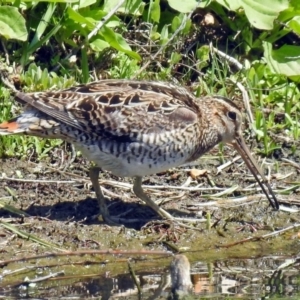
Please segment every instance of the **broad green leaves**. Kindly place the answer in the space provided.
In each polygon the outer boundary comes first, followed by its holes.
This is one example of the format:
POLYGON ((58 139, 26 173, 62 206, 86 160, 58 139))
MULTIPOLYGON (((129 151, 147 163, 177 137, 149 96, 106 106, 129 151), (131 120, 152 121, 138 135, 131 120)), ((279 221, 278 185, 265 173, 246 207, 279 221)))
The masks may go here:
MULTIPOLYGON (((131 14, 137 16, 142 14, 145 4, 142 0, 127 0, 118 10, 118 12, 126 14, 131 14)), ((102 9, 106 12, 110 12, 112 10, 119 4, 120 0, 106 0, 105 2, 104 0, 104 5, 102 9)))
MULTIPOLYGON (((32 3, 36 4, 41 2, 58 3, 64 3, 68 4, 73 3, 78 3, 78 0, 40 0, 36 1, 28 0, 22 0, 23 3, 34 4, 32 3)), ((21 1, 16 2, 18 1, 8 0, 4 0, 1 2, 13 3, 11 2, 17 3, 15 2, 20 3, 21 1)))
POLYGON ((183 0, 168 0, 169 5, 175 10, 181 13, 189 13, 193 11, 198 7, 205 7, 209 5, 212 1, 213 0, 183 0))
POLYGON ((198 4, 199 2, 195 0, 186 0, 184 1, 180 0, 169 0, 168 2, 171 7, 177 11, 181 12, 182 13, 188 13, 195 10, 198 6, 198 4))
POLYGON ((300 35, 300 15, 293 17, 288 23, 287 25, 297 34, 300 35))
MULTIPOLYGON (((141 28, 143 42, 153 44, 154 48, 164 45, 171 47, 170 39, 175 37, 178 41, 185 40, 185 35, 190 35, 193 29, 209 26, 201 21, 196 25, 186 14, 192 12, 197 8, 201 7, 199 16, 212 12, 218 21, 215 26, 230 28, 231 32, 227 38, 234 43, 243 45, 239 48, 247 55, 253 50, 260 54, 259 60, 263 51, 266 59, 272 70, 293 78, 299 74, 298 46, 287 45, 277 50, 272 50, 272 45, 290 32, 300 35, 300 0, 294 0, 180 0, 167 0, 169 7, 162 9, 162 0, 103 0, 100 4, 95 0, 42 0, 49 3, 41 4, 37 1, 26 0, 13 3, 17 7, 7 6, 0 7, 0 34, 7 40, 27 41, 29 29, 30 35, 29 43, 23 45, 20 62, 25 65, 29 63, 33 53, 45 45, 51 44, 66 45, 72 49, 77 48, 75 52, 84 48, 86 65, 89 59, 88 54, 91 50, 97 56, 105 49, 110 47, 134 60, 141 60, 138 47, 144 44, 132 43, 131 37, 135 35, 135 24, 147 24, 148 29, 144 31, 145 26, 141 28), (36 16, 34 21, 28 20, 27 28, 23 15, 17 10, 24 7, 40 14, 36 16), (106 18, 110 12, 115 12, 107 21, 106 18), (100 28, 96 33, 92 32, 96 27, 100 28), (106 24, 100 24, 104 19, 106 24)), ((193 53, 204 65, 199 65, 199 69, 209 63, 205 47, 197 47, 193 53)), ((89 70, 86 69, 86 77, 89 70)), ((183 54, 178 52, 179 57, 183 54)))
POLYGON ((274 25, 274 21, 278 16, 280 12, 287 8, 289 4, 287 0, 263 0, 265 1, 257 0, 239 0, 242 8, 245 10, 245 13, 250 23, 255 27, 261 29, 267 30, 271 30, 274 25))
POLYGON ((17 8, 15 7, 7 6, 4 6, 0 7, 0 35, 4 36, 7 40, 12 39, 14 39, 22 41, 26 41, 28 35, 25 23, 23 16, 19 13, 17 8))
POLYGON ((110 44, 102 39, 98 38, 96 39, 95 39, 91 42, 90 43, 91 48, 96 52, 100 52, 104 50, 104 49, 109 47, 110 45, 110 44))
POLYGON ((150 14, 151 18, 154 22, 159 23, 160 19, 161 12, 160 9, 160 0, 153 0, 150 4, 150 14))
POLYGON ((124 38, 118 33, 116 33, 111 29, 105 26, 104 26, 101 31, 101 34, 108 43, 115 49, 125 53, 135 59, 140 60, 140 57, 136 52, 132 51, 130 47, 124 38))
POLYGON ((280 12, 288 8, 289 4, 288 0, 232 0, 228 1, 224 0, 215 0, 220 4, 230 10, 234 11, 238 11, 239 9, 243 9, 246 16, 251 24, 255 27, 259 29, 270 30, 274 27, 274 21, 278 16, 280 12))
MULTIPOLYGON (((111 29, 119 25, 121 25, 120 20, 116 17, 112 17, 110 22, 107 22, 96 35, 97 36, 93 37, 89 43, 91 47, 94 51, 101 51, 106 48, 110 46, 117 50, 125 53, 131 57, 135 59, 140 60, 140 56, 132 50, 126 41, 121 34, 117 33, 111 29)), ((86 37, 94 28, 97 24, 106 14, 104 11, 98 10, 92 10, 79 12, 70 7, 67 9, 68 17, 80 26, 81 33, 86 37)))
MULTIPOLYGON (((288 8, 289 4, 288 0, 229 0, 214 0, 216 2, 230 10, 238 12, 242 9, 247 17, 250 23, 255 27, 261 29, 267 30, 271 30, 274 25, 274 21, 278 16, 280 12, 288 8)), ((168 0, 169 5, 174 9, 182 13, 188 13, 194 11, 198 7, 206 7, 212 2, 210 1, 184 0, 184 2, 181 0, 168 0)))
POLYGON ((263 42, 264 50, 264 55, 267 61, 273 72, 280 74, 283 74, 287 76, 296 81, 300 81, 300 46, 288 45, 283 46, 277 50, 273 50, 271 43, 263 42))

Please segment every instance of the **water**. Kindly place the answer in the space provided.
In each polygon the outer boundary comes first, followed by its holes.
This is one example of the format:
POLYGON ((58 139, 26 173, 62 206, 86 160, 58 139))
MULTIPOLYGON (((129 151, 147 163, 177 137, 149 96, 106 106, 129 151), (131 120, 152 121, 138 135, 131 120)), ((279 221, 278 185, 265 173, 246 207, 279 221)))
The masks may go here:
MULTIPOLYGON (((142 261, 138 264, 132 261, 131 266, 135 271, 136 277, 141 289, 140 293, 128 269, 124 268, 128 262, 126 258, 122 261, 114 262, 114 274, 107 271, 107 266, 97 265, 71 266, 77 271, 73 275, 67 267, 59 266, 60 272, 65 271, 63 275, 28 284, 24 283, 26 277, 38 279, 56 272, 51 268, 36 269, 33 276, 32 269, 28 274, 24 271, 17 275, 6 275, 9 268, 8 265, 0 283, 0 299, 100 299, 104 300, 113 299, 172 299, 170 269, 171 259, 167 265, 165 260, 155 259, 151 265, 150 258, 145 261, 144 268, 142 261), (82 276, 77 274, 82 268, 82 276), (118 265, 121 269, 118 274, 118 265)), ((188 294, 180 294, 181 299, 300 299, 300 257, 272 256, 266 256, 257 258, 232 259, 208 262, 198 261, 191 261, 190 279, 192 283, 192 292, 188 294)), ((180 267, 184 270, 186 266, 183 263, 180 267)))

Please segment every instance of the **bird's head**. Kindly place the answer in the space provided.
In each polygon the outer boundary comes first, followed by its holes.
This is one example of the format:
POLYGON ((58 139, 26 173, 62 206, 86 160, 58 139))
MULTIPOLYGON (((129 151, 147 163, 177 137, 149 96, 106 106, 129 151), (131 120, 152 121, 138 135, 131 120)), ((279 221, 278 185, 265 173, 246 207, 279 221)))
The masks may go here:
POLYGON ((270 203, 275 209, 279 209, 279 205, 277 200, 266 178, 259 167, 255 159, 254 159, 244 141, 242 134, 242 115, 239 109, 236 104, 230 100, 224 97, 219 96, 215 96, 212 101, 210 107, 210 117, 213 118, 213 122, 216 127, 219 137, 222 142, 227 143, 233 146, 241 156, 257 181, 268 199, 270 203))

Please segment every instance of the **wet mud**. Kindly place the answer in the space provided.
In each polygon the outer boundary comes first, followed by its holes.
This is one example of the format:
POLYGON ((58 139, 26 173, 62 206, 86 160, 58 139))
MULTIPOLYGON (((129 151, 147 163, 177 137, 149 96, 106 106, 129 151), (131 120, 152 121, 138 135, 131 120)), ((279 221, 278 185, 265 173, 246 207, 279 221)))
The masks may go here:
MULTIPOLYGON (((190 228, 181 227, 175 223, 163 221, 137 198, 132 191, 132 180, 114 177, 108 172, 102 172, 99 179, 104 189, 104 194, 108 197, 110 213, 138 221, 117 226, 109 226, 97 218, 98 206, 88 176, 88 170, 90 163, 79 157, 64 171, 68 158, 68 153, 63 161, 52 155, 40 162, 10 158, 1 160, 0 169, 1 178, 0 183, 0 263, 13 259, 23 258, 25 260, 1 264, 0 292, 19 285, 24 281, 24 277, 32 278, 37 276, 37 272, 52 273, 63 271, 63 275, 58 274, 58 278, 63 278, 63 285, 79 284, 78 278, 98 276, 110 282, 110 278, 128 274, 128 260, 133 261, 136 274, 143 274, 144 270, 165 273, 172 259, 171 253, 184 252, 192 264, 201 261, 207 264, 233 259, 243 260, 269 256, 293 256, 299 252, 299 229, 296 225, 300 223, 300 216, 298 212, 299 192, 297 185, 300 181, 298 169, 280 161, 264 160, 264 169, 278 197, 280 204, 288 209, 278 211, 274 211, 257 186, 254 179, 240 159, 217 174, 217 167, 222 165, 222 159, 230 160, 232 151, 228 149, 222 158, 215 148, 211 153, 193 164, 170 170, 144 179, 145 191, 155 200, 162 201, 161 206, 174 216, 179 217, 198 219, 198 223, 187 224, 190 228), (109 250, 126 251, 149 251, 148 254, 93 255, 51 256, 29 261, 26 258, 47 253, 60 253, 64 251, 109 250), (170 255, 150 255, 154 251, 170 251, 170 255), (290 226, 296 227, 279 233, 290 226), (237 186, 231 193, 228 189, 237 186)), ((55 289, 55 285, 62 281, 56 278, 37 284, 39 291, 55 289)))

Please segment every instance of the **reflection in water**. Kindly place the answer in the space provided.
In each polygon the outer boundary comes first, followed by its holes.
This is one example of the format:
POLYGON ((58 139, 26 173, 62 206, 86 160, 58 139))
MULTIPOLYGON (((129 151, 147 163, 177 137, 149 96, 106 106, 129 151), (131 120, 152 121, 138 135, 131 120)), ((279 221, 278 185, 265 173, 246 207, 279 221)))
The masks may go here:
POLYGON ((171 290, 174 296, 174 298, 177 298, 176 294, 177 295, 182 295, 187 294, 192 291, 192 284, 190 276, 190 263, 188 259, 185 255, 176 255, 171 263, 170 269, 171 277, 171 290))
MULTIPOLYGON (((170 267, 148 265, 152 258, 145 260, 145 267, 134 270, 142 291, 140 299, 151 300, 162 299, 186 299, 223 299, 227 297, 231 299, 274 299, 300 299, 300 257, 288 257, 282 256, 253 259, 238 259, 222 260, 209 263, 192 261, 190 275, 190 265, 186 257, 182 255, 175 255, 170 267)), ((25 299, 32 298, 55 299, 59 298, 70 299, 100 299, 104 300, 115 299, 122 300, 139 299, 137 289, 129 273, 125 272, 111 276, 97 275, 92 277, 87 274, 98 274, 89 268, 83 268, 82 277, 73 277, 66 271, 64 276, 32 285, 17 284, 27 276, 33 278, 33 273, 29 276, 23 268, 23 273, 6 276, 4 270, 0 271, 0 299, 25 299)), ((45 268, 42 275, 51 272, 50 268, 45 268)))

